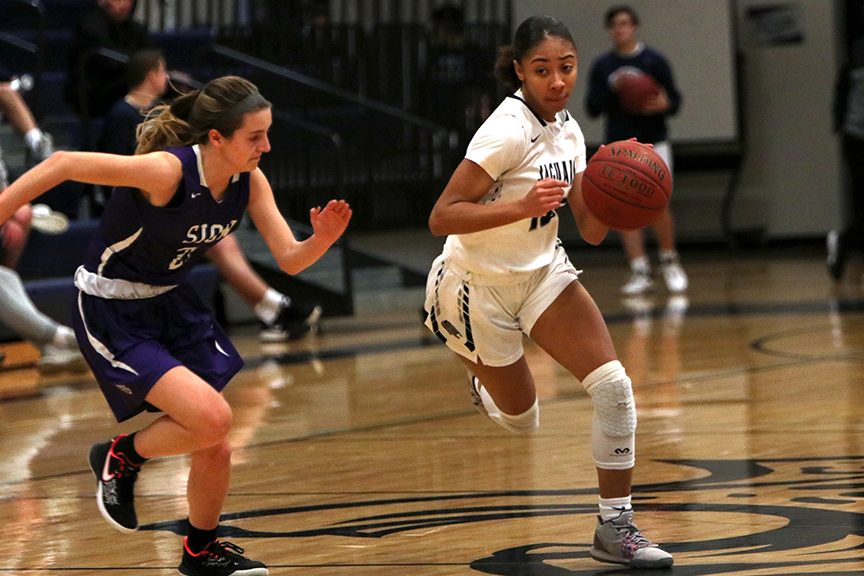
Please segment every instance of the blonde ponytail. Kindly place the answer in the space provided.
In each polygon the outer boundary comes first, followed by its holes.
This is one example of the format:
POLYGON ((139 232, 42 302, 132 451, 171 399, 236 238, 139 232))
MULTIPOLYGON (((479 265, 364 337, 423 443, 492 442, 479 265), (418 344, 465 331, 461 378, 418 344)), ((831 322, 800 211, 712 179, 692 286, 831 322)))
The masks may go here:
POLYGON ((225 76, 210 81, 202 89, 189 92, 178 97, 169 105, 161 105, 153 108, 138 127, 136 133, 138 143, 135 154, 143 154, 175 146, 186 146, 197 143, 201 144, 207 141, 209 130, 214 129, 229 138, 241 124, 246 113, 272 107, 270 103, 261 96, 254 84, 238 76, 225 76))

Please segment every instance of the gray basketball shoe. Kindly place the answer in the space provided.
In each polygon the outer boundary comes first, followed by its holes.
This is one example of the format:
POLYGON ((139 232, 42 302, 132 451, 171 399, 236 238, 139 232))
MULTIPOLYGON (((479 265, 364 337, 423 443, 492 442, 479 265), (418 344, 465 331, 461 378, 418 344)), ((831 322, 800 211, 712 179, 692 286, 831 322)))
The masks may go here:
POLYGON ((592 558, 598 561, 624 565, 635 568, 665 568, 673 565, 673 557, 646 538, 633 523, 633 510, 622 511, 618 517, 604 522, 598 516, 598 523, 595 530, 593 546, 590 552, 592 558))

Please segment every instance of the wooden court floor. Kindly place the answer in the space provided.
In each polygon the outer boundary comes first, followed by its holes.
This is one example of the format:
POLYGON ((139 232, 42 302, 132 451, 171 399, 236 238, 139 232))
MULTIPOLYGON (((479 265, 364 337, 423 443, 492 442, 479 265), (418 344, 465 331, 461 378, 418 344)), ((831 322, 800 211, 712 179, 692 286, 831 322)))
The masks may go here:
MULTIPOLYGON (((234 410, 234 473, 222 524, 225 536, 268 564, 272 575, 445 576, 455 575, 550 576, 638 573, 595 562, 589 556, 597 497, 589 444, 591 404, 581 387, 537 347, 525 343, 541 396, 541 427, 533 437, 514 437, 473 412, 461 365, 419 325, 417 291, 398 299, 390 310, 326 320, 322 333, 284 345, 260 347, 250 327, 233 330, 248 365, 225 392, 234 410)), ((615 293, 625 273, 617 251, 590 257, 582 279, 606 314, 620 357, 633 379, 639 414, 634 501, 638 526, 676 556, 675 566, 661 575, 864 574, 864 267, 855 262, 841 285, 828 280, 821 249, 684 252, 692 284, 686 298, 669 298, 661 289, 642 301, 622 302, 615 293)), ((59 375, 41 379, 32 368, 33 351, 22 345, 6 346, 7 362, 22 364, 0 372, 0 511, 3 533, 0 549, 0 575, 173 575, 180 556, 179 526, 185 515, 185 458, 172 458, 147 464, 136 488, 141 531, 130 535, 113 531, 99 516, 86 457, 90 444, 147 422, 147 416, 117 426, 89 375, 59 375)), ((581 267, 582 254, 571 257, 581 267)))

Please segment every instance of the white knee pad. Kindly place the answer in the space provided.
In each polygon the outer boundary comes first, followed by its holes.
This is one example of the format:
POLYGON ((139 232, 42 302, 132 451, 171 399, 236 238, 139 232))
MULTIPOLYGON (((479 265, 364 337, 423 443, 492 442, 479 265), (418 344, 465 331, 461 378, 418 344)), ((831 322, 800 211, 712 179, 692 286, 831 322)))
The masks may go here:
POLYGON ((497 424, 511 432, 524 435, 532 434, 539 426, 539 404, 536 398, 534 402, 529 409, 522 413, 517 415, 511 415, 501 412, 500 410, 495 413, 489 413, 489 417, 497 424))
POLYGON ((583 386, 592 398, 594 409, 592 429, 592 454, 596 466, 605 469, 629 469, 635 465, 635 432, 637 423, 635 401, 632 392, 631 382, 619 361, 615 360, 602 365, 590 373, 582 382, 583 386))

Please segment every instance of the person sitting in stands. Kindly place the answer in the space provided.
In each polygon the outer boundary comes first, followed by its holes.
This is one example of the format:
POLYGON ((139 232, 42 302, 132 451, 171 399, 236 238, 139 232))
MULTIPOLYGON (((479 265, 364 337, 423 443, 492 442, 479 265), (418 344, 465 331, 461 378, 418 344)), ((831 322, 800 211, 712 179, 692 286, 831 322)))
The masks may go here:
MULTIPOLYGON (((33 212, 28 204, 18 209, 8 221, 0 225, 0 322, 19 336, 37 346, 42 354, 36 364, 42 372, 51 372, 68 369, 84 369, 84 363, 71 329, 55 321, 39 311, 28 295, 20 277, 15 270, 25 247, 29 235, 33 212)), ((52 137, 39 128, 29 107, 17 89, 9 82, 0 82, 0 111, 15 130, 24 140, 32 162, 38 162, 50 156, 54 151, 52 137)), ((0 148, 0 194, 8 187, 10 176, 0 148)))

